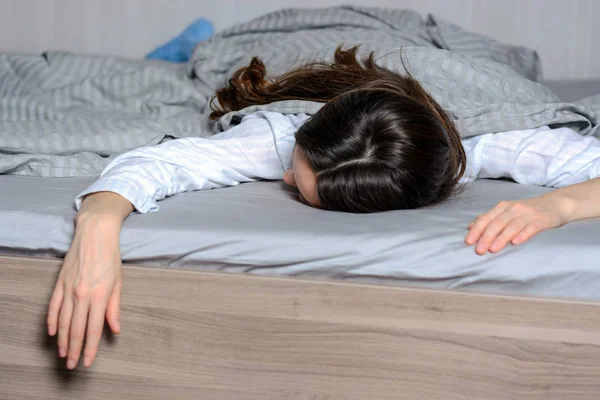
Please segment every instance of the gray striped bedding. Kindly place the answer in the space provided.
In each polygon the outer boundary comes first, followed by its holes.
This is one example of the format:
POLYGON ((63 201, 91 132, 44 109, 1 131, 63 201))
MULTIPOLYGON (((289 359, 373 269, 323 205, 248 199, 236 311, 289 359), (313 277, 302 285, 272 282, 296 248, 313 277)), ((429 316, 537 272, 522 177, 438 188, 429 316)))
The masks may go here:
MULTIPOLYGON (((97 175, 117 155, 141 146, 154 145, 173 138, 189 136, 205 136, 228 127, 234 113, 225 116, 214 126, 208 120, 210 97, 235 69, 249 62, 252 55, 260 56, 267 65, 271 75, 276 75, 303 61, 330 58, 337 44, 362 44, 361 52, 377 51, 381 65, 402 72, 402 56, 412 73, 454 118, 463 136, 549 125, 568 125, 582 134, 598 135, 600 95, 575 104, 561 103, 551 90, 538 83, 542 76, 539 60, 534 51, 520 47, 503 45, 489 38, 469 32, 432 16, 425 19, 415 12, 404 10, 345 6, 322 9, 289 9, 269 14, 245 24, 237 25, 198 45, 189 64, 181 67, 106 57, 84 56, 61 52, 49 52, 39 56, 0 54, 0 173, 57 177, 97 175)), ((316 112, 322 104, 307 102, 287 101, 259 107, 282 112, 316 112)), ((245 115, 257 108, 250 108, 235 113, 245 115)))

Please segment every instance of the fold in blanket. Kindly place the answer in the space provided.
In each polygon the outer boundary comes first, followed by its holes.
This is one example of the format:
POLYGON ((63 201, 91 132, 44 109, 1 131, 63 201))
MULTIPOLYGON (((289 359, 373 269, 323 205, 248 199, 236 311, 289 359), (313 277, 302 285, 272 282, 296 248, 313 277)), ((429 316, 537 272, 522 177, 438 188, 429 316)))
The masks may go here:
POLYGON ((417 13, 406 10, 344 6, 321 9, 285 9, 231 28, 198 45, 188 65, 181 68, 163 64, 102 57, 80 56, 68 53, 49 53, 39 56, 0 55, 0 173, 59 177, 97 175, 117 155, 137 147, 157 144, 173 138, 189 136, 206 136, 228 127, 233 116, 247 114, 257 109, 269 109, 281 112, 317 112, 322 103, 287 101, 243 110, 226 115, 215 125, 208 120, 210 98, 233 71, 249 62, 252 56, 262 57, 272 77, 299 63, 314 60, 330 60, 338 44, 352 45, 361 44, 361 53, 376 51, 381 65, 403 73, 402 60, 407 64, 411 72, 452 116, 464 137, 486 133, 538 127, 543 125, 568 126, 583 134, 599 135, 600 95, 575 104, 561 103, 551 90, 535 82, 541 79, 540 63, 536 53, 526 48, 503 45, 489 38, 469 32, 432 16, 424 19, 417 13))

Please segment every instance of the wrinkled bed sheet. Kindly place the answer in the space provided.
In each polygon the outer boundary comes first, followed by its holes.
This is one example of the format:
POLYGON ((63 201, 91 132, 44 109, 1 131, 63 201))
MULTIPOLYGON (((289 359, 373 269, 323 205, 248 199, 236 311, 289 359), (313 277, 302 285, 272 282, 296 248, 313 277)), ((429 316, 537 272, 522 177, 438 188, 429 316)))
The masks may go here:
MULTIPOLYGON (((120 238, 123 261, 144 265, 323 278, 434 288, 456 288, 470 290, 600 300, 600 219, 580 221, 541 234, 524 244, 510 247, 498 253, 479 256, 463 243, 467 225, 474 217, 502 200, 524 198, 541 194, 550 189, 497 180, 476 180, 459 200, 431 209, 396 211, 366 215, 340 213, 313 209, 293 200, 295 195, 280 182, 256 182, 229 188, 180 194, 162 201, 160 212, 142 215, 133 213, 126 221, 120 238)), ((20 255, 63 256, 70 245, 73 232, 74 197, 92 182, 93 178, 43 178, 0 175, 0 252, 20 255)))

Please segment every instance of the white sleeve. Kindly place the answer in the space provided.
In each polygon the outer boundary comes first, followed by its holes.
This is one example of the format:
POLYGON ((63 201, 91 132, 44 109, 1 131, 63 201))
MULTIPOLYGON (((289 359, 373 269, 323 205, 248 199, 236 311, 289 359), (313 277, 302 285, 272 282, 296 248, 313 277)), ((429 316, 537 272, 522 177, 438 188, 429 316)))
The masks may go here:
POLYGON ((143 213, 159 210, 158 201, 175 194, 188 191, 217 188, 262 179, 281 179, 284 173, 283 162, 279 156, 274 138, 282 133, 293 134, 297 128, 297 121, 282 114, 270 112, 258 112, 244 118, 240 124, 224 132, 207 138, 191 137, 172 140, 160 145, 139 148, 116 157, 104 170, 99 179, 76 197, 76 207, 79 211, 84 195, 101 191, 108 191, 117 193, 129 200, 138 212, 143 213))
POLYGON ((600 139, 588 136, 583 136, 569 128, 550 129, 548 126, 535 129, 505 132, 492 134, 483 163, 478 175, 479 178, 489 178, 508 177, 519 183, 557 187, 561 187, 579 183, 600 176, 600 139))

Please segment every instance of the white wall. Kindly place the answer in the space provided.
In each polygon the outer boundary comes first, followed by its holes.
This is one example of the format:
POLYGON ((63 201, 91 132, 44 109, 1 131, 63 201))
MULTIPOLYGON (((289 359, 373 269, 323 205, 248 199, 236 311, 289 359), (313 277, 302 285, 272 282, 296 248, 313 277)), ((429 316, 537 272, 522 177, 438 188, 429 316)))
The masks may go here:
POLYGON ((503 42, 524 45, 537 49, 541 56, 546 78, 600 78, 600 31, 597 20, 600 16, 600 0, 361 0, 184 0, 0 0, 0 51, 37 53, 44 50, 55 49, 101 54, 141 57, 148 51, 177 33, 188 23, 201 16, 211 19, 218 30, 282 7, 314 7, 350 3, 406 8, 411 8, 424 14, 430 12, 470 30, 487 34, 503 42))

